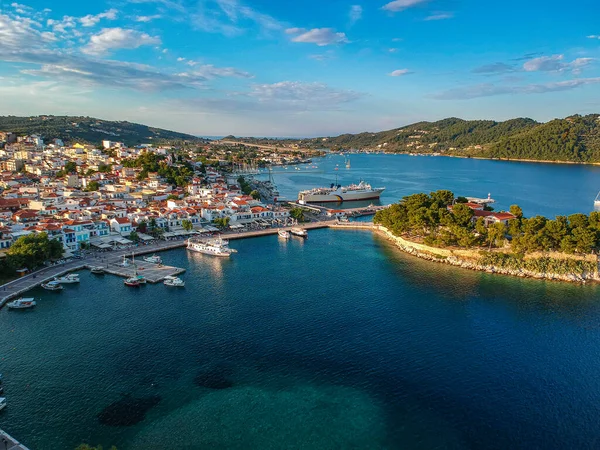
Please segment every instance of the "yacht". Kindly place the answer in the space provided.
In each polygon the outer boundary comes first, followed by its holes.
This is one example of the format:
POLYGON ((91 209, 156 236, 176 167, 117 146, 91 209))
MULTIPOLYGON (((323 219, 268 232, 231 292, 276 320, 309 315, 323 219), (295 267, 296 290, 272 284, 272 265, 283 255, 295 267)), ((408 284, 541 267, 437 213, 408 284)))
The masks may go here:
POLYGON ((49 281, 49 282, 41 284, 41 287, 47 290, 54 291, 58 291, 63 289, 63 288, 62 284, 56 281, 49 281))
POLYGON ((104 268, 100 266, 94 266, 96 267, 91 267, 91 273, 96 274, 104 274, 104 268))
POLYGON ((596 197, 594 201, 594 207, 596 210, 600 210, 600 192, 599 192, 596 197))
POLYGON ((278 235, 283 238, 286 239, 290 239, 291 236, 289 231, 287 231, 282 229, 278 231, 278 235))
POLYGON ((34 298, 20 298, 18 299, 8 303, 7 305, 9 309, 27 309, 32 308, 36 306, 36 302, 34 298))
POLYGON ((181 279, 177 277, 173 276, 166 276, 163 283, 164 285, 174 287, 183 287, 185 286, 185 282, 181 279))
POLYGON ((238 251, 228 247, 228 241, 220 239, 208 239, 208 240, 196 238, 192 238, 188 240, 187 249, 191 251, 221 257, 228 257, 237 252, 238 251))
POLYGON ((308 237, 308 233, 306 229, 298 227, 295 227, 290 230, 290 232, 291 234, 298 237, 306 238, 308 237))
POLYGON ((336 183, 332 183, 330 187, 315 188, 310 190, 300 191, 298 195, 298 200, 300 204, 313 203, 338 202, 366 200, 371 199, 379 199, 385 188, 373 188, 368 184, 362 181, 358 184, 354 184, 347 186, 342 186, 336 183))
POLYGON ((155 264, 162 264, 162 260, 159 255, 154 254, 154 255, 146 257, 143 258, 144 261, 147 262, 155 264))
POLYGON ((75 273, 71 273, 62 277, 56 277, 55 276, 54 281, 61 284, 69 284, 78 283, 80 282, 79 275, 75 273))
POLYGON ((0 410, 4 409, 7 405, 6 398, 4 397, 0 397, 0 410))

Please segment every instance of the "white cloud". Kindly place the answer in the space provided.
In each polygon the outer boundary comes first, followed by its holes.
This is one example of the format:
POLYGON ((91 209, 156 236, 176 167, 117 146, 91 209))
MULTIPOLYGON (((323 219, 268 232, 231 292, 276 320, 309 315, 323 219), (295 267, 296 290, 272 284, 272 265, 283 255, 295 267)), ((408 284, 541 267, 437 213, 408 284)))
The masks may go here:
POLYGON ((223 67, 225 68, 216 67, 213 65, 199 65, 194 61, 188 61, 188 65, 194 67, 194 71, 190 73, 192 76, 199 77, 207 79, 222 78, 227 77, 246 78, 250 78, 254 77, 249 73, 230 67, 223 67))
POLYGON ((489 64, 478 67, 472 70, 473 73, 488 74, 493 74, 513 72, 517 69, 513 66, 502 62, 497 63, 489 64))
POLYGON ((350 9, 349 15, 350 25, 354 24, 362 18, 363 10, 362 6, 358 5, 352 5, 350 9))
POLYGON ((429 0, 395 0, 388 3, 381 8, 387 11, 393 12, 397 12, 402 11, 411 7, 427 2, 429 0))
POLYGON ((390 53, 397 53, 399 49, 397 48, 389 48, 388 51, 390 53))
POLYGON ((162 16, 157 14, 157 15, 140 16, 136 16, 135 19, 136 22, 146 23, 151 22, 151 21, 156 19, 160 19, 162 16))
POLYGON ((561 55, 544 56, 531 59, 523 64, 523 69, 527 72, 534 72, 538 71, 547 72, 562 72, 571 71, 576 74, 580 73, 582 69, 591 64, 595 60, 592 58, 578 58, 570 62, 564 62, 564 55, 560 54, 561 55))
POLYGON ((423 20, 427 21, 433 21, 450 19, 454 17, 454 14, 450 12, 439 12, 441 13, 436 13, 428 16, 423 20))
POLYGON ((540 94, 554 92, 565 91, 578 88, 583 86, 600 84, 600 77, 594 78, 583 78, 543 84, 533 84, 517 86, 486 84, 482 84, 448 90, 435 95, 432 97, 442 100, 463 100, 491 96, 515 94, 540 94))
POLYGON ((297 35, 290 39, 294 42, 305 43, 312 43, 321 46, 325 46, 335 44, 344 44, 349 42, 345 33, 337 32, 331 28, 317 28, 309 30, 298 28, 288 28, 285 33, 292 35, 297 35))
POLYGON ((5 51, 18 51, 24 48, 39 48, 44 46, 49 39, 49 35, 39 31, 37 23, 31 19, 24 17, 14 16, 10 16, 0 13, 0 52, 5 51))
POLYGON ((116 9, 111 9, 99 14, 95 15, 89 14, 85 16, 80 18, 79 21, 84 27, 90 27, 94 26, 98 23, 103 19, 112 20, 116 20, 118 12, 116 9))
POLYGON ((393 72, 389 73, 389 76, 394 77, 400 77, 406 75, 414 73, 408 69, 400 69, 398 70, 394 70, 393 72))
POLYGON ((252 86, 252 90, 249 95, 257 99, 261 102, 284 102, 293 105, 306 107, 311 103, 334 106, 344 103, 356 100, 363 95, 353 91, 334 89, 323 83, 310 83, 285 81, 272 84, 256 84, 252 86))
POLYGON ((119 28, 106 28, 91 37, 89 43, 81 49, 84 53, 92 55, 102 55, 107 53, 112 50, 123 49, 135 49, 145 45, 156 45, 161 43, 160 37, 151 36, 146 33, 140 32, 135 30, 119 28))
POLYGON ((600 39, 600 35, 591 35, 587 36, 587 38, 592 39, 600 39))

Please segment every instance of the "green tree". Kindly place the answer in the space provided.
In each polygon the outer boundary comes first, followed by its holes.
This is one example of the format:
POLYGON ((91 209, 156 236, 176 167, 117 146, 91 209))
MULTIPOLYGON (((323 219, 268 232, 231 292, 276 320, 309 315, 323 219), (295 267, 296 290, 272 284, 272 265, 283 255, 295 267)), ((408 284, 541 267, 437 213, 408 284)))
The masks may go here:
POLYGON ((85 191, 87 192, 98 191, 100 187, 100 184, 96 181, 92 181, 90 182, 89 182, 84 190, 85 191))
POLYGON ((137 231, 142 233, 146 233, 148 228, 148 225, 146 221, 145 220, 141 220, 138 224, 137 227, 137 231))
POLYGON ((458 225, 463 227, 467 227, 472 224, 472 220, 474 213, 472 209, 464 204, 458 203, 454 205, 452 212, 454 216, 455 220, 458 225))
POLYGON ((167 200, 178 200, 180 199, 178 195, 173 194, 169 194, 171 195, 168 195, 167 200))
POLYGON ((184 230, 189 232, 193 230, 193 225, 191 221, 186 219, 187 220, 183 220, 182 223, 181 223, 184 230))
POLYGON ((61 258, 64 251, 62 244, 58 241, 49 239, 47 233, 37 233, 23 236, 16 240, 7 252, 8 257, 14 265, 21 266, 25 266, 30 269, 34 269, 47 261, 61 258))
POLYGON ((261 197, 259 192, 256 190, 252 190, 250 193, 251 196, 256 200, 260 200, 261 197))
POLYGON ((217 227, 221 229, 225 229, 229 226, 230 220, 230 218, 229 217, 225 217, 223 218, 217 218, 213 220, 213 222, 217 227))
POLYGON ((523 212, 520 206, 516 205, 511 205, 509 209, 509 212, 514 215, 517 219, 522 219, 523 217, 523 212))
POLYGON ((497 246, 501 246, 504 242, 507 229, 506 225, 501 222, 497 222, 492 224, 488 227, 488 236, 489 234, 488 242, 492 245, 497 246))
POLYGON ((139 242, 140 238, 137 232, 135 231, 131 231, 128 237, 129 239, 130 240, 134 242, 139 242))
POLYGON ((65 165, 63 171, 68 174, 72 174, 77 172, 77 167, 76 163, 72 161, 68 161, 65 165))
POLYGON ((305 217, 304 212, 302 208, 292 208, 290 211, 290 217, 291 217, 299 222, 303 222, 305 221, 305 217))

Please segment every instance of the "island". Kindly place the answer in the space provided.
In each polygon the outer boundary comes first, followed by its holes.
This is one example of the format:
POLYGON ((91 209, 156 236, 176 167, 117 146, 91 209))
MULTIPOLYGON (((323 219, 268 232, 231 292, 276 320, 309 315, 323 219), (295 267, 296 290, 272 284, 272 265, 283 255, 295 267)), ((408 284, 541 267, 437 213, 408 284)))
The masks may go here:
POLYGON ((474 203, 447 190, 440 190, 429 194, 419 193, 404 197, 401 201, 377 213, 374 218, 375 230, 391 241, 402 250, 417 257, 474 270, 524 277, 578 282, 599 281, 597 250, 600 246, 600 212, 593 212, 589 215, 577 214, 550 219, 542 216, 524 217, 522 209, 517 205, 511 206, 509 211, 496 212, 484 203, 474 203))

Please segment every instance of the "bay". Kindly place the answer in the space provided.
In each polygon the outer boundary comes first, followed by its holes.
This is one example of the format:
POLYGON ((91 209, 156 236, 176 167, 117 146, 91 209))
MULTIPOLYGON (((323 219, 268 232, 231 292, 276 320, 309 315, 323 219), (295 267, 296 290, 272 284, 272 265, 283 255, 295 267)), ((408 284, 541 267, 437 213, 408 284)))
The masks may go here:
MULTIPOLYGON (((19 312, 0 311, 0 368, 9 405, 0 415, 0 426, 33 449, 71 449, 84 442, 123 449, 181 448, 458 448, 596 448, 600 433, 597 426, 600 401, 600 292, 597 285, 575 285, 496 276, 439 265, 405 255, 381 238, 362 231, 314 230, 308 240, 283 241, 274 236, 231 242, 239 252, 229 261, 175 250, 161 254, 166 264, 187 268, 185 289, 148 285, 138 289, 127 289, 119 278, 81 273, 81 285, 69 285, 59 294, 36 289, 31 293, 40 300, 35 311, 19 312), (112 403, 160 397, 160 401, 142 412, 143 420, 130 426, 103 425, 97 416, 112 403)), ((490 191, 501 209, 518 202, 528 214, 565 214, 590 211, 599 168, 385 155, 350 155, 352 166, 344 181, 363 180, 388 187, 381 202, 388 203, 410 193, 447 188, 464 195, 486 196, 490 191)), ((336 154, 325 160, 323 174, 303 170, 273 175, 283 195, 326 182, 342 170, 344 158, 336 154)))

